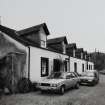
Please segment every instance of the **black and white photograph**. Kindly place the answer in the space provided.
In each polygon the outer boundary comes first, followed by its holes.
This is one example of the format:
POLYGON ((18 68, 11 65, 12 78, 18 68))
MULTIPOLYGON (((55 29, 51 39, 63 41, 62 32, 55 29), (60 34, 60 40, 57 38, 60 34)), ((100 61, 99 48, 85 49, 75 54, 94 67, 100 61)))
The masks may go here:
POLYGON ((0 0, 0 105, 105 105, 105 0, 0 0))

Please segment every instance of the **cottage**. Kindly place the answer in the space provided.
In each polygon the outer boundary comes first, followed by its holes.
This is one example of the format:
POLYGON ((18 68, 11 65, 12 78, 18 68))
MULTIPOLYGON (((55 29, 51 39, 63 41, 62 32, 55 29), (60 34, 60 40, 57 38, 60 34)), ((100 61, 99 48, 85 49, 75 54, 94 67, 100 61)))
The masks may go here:
POLYGON ((74 72, 78 72, 80 74, 88 70, 93 70, 94 68, 94 64, 95 63, 91 62, 91 60, 89 56, 89 53, 88 55, 86 51, 83 51, 83 48, 77 48, 76 43, 71 43, 69 44, 68 44, 66 48, 67 52, 67 55, 69 55, 70 65, 70 71, 74 72))
MULTIPOLYGON (((17 65, 21 67, 17 67, 15 66, 11 68, 11 72, 17 70, 18 72, 18 73, 16 73, 10 74, 11 80, 12 81, 14 77, 14 82, 10 83, 11 87, 15 84, 19 82, 17 81, 23 77, 28 78, 32 81, 30 82, 35 82, 39 80, 40 78, 44 78, 48 76, 51 72, 64 71, 69 71, 69 67, 66 65, 69 65, 69 57, 65 52, 65 44, 67 44, 67 42, 65 38, 64 39, 59 41, 60 42, 59 45, 62 49, 62 51, 61 52, 50 47, 48 43, 48 47, 47 45, 47 37, 49 34, 48 28, 47 27, 45 23, 39 25, 19 31, 16 31, 1 25, 0 26, 0 32, 1 30, 0 37, 1 37, 0 40, 1 44, 0 45, 0 56, 6 56, 10 53, 16 54, 17 53, 23 54, 24 56, 24 58, 21 57, 22 61, 21 60, 21 65, 17 65), (23 71, 24 72, 20 75, 16 75, 20 73, 19 72, 19 71, 23 71), (19 68, 17 69, 15 70, 15 68, 19 68)), ((11 88, 10 90, 14 91, 16 90, 11 88)), ((8 69, 6 66, 6 71, 8 71, 8 69)), ((12 61, 13 64, 16 61, 12 61)), ((19 58, 18 61, 20 62, 19 58)), ((7 75, 7 74, 8 73, 4 74, 7 75)), ((3 69, 2 71, 4 71, 3 69)), ((2 58, 1 59, 2 61, 2 58)), ((6 79, 6 76, 5 77, 6 79)))
POLYGON ((63 37, 55 38, 51 39, 47 39, 48 35, 50 35, 50 33, 45 23, 38 25, 25 29, 18 31, 8 28, 4 26, 0 25, 0 72, 0 76, 2 76, 2 78, 6 80, 4 85, 8 87, 10 91, 14 92, 18 90, 17 86, 20 79, 24 78, 28 78, 32 83, 38 82, 37 81, 42 78, 46 78, 48 76, 53 72, 57 72, 62 71, 67 72, 71 71, 81 73, 87 70, 91 70, 94 69, 94 65, 90 60, 89 54, 88 54, 82 50, 84 49, 80 48, 78 49, 75 43, 69 45, 65 36, 63 37))

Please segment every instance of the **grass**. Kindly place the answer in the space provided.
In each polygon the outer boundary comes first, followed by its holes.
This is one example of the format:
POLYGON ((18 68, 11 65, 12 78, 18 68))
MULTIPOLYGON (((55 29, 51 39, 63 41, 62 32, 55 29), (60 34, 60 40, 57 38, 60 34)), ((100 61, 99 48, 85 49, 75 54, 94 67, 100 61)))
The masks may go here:
POLYGON ((42 93, 39 91, 29 93, 25 94, 21 94, 7 95, 3 95, 0 100, 0 105, 105 105, 105 75, 101 75, 100 82, 98 85, 94 86, 81 86, 80 89, 77 90, 73 89, 68 91, 63 95, 61 95, 49 93, 40 94, 42 93))

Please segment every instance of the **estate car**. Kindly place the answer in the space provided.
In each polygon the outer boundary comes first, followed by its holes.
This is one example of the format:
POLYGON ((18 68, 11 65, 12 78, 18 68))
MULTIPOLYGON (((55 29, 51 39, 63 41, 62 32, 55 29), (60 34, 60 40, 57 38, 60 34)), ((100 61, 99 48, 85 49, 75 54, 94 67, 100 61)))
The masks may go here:
POLYGON ((72 72, 55 72, 53 73, 45 79, 42 79, 38 84, 39 89, 43 92, 44 91, 50 90, 58 92, 61 94, 64 94, 65 90, 69 88, 74 87, 77 89, 79 88, 79 78, 72 72))
POLYGON ((87 71, 82 74, 81 79, 81 84, 85 84, 94 85, 98 83, 99 81, 99 75, 98 71, 94 70, 90 70, 92 71, 87 71))

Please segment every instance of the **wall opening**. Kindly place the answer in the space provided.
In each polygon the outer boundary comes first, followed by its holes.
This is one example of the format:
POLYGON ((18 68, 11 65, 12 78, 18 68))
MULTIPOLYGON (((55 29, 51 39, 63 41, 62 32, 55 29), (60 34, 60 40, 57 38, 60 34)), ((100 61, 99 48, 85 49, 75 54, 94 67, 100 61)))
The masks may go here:
POLYGON ((82 64, 82 72, 84 72, 84 64, 82 64))
POLYGON ((75 61, 74 66, 74 72, 77 72, 77 63, 75 61))
POLYGON ((41 57, 41 77, 48 76, 49 72, 48 65, 49 67, 49 62, 48 58, 41 57))
POLYGON ((60 71, 61 63, 59 59, 54 59, 53 62, 54 62, 53 65, 53 71, 55 72, 59 72, 60 71))

